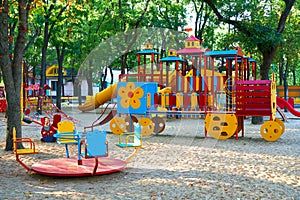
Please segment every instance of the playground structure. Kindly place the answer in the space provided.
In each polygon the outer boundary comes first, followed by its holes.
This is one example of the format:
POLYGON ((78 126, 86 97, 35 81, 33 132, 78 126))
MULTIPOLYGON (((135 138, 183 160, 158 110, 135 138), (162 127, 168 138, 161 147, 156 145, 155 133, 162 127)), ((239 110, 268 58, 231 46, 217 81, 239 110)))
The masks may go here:
MULTIPOLYGON (((294 107, 299 107, 300 105, 300 86, 288 86, 287 93, 288 100, 290 104, 294 107)), ((284 98, 284 87, 282 86, 277 86, 277 95, 282 98, 284 98)))
POLYGON ((58 158, 47 160, 45 160, 35 163, 30 167, 23 162, 20 158, 20 156, 33 154, 37 154, 39 153, 33 140, 29 138, 16 138, 16 134, 15 129, 13 134, 14 150, 16 156, 16 160, 28 171, 47 176, 66 177, 92 176, 112 173, 121 171, 125 168, 128 162, 138 153, 138 149, 142 147, 142 140, 141 127, 137 122, 134 126, 133 132, 127 132, 119 135, 119 142, 116 146, 123 148, 134 148, 133 152, 125 161, 109 157, 108 156, 108 142, 106 136, 106 131, 100 131, 96 129, 87 132, 86 128, 82 133, 77 131, 73 122, 68 120, 64 120, 58 123, 58 131, 55 135, 58 144, 65 145, 66 154, 66 158, 58 158), (77 145, 77 157, 70 156, 69 145, 77 145), (18 149, 18 143, 25 143, 26 149, 18 149))
MULTIPOLYGON (((76 120, 64 112, 56 106, 53 102, 51 94, 51 90, 52 90, 50 86, 46 84, 42 87, 39 83, 34 83, 35 79, 32 73, 26 72, 25 68, 29 67, 23 61, 23 72, 21 92, 21 108, 26 122, 34 122, 40 125, 42 124, 38 121, 41 113, 42 113, 52 119, 55 114, 60 114, 62 118, 64 118, 76 122, 76 120)), ((5 114, 7 105, 6 101, 5 86, 1 84, 0 89, 0 112, 5 114)))
POLYGON ((32 84, 28 85, 26 84, 25 83, 23 95, 24 94, 23 100, 24 99, 23 103, 24 111, 24 116, 28 118, 28 117, 35 118, 39 118, 40 112, 40 107, 42 108, 43 112, 51 118, 52 118, 55 113, 59 113, 61 116, 63 118, 76 122, 76 120, 64 112, 55 105, 52 100, 51 93, 51 89, 48 85, 44 85, 43 89, 39 84, 32 84))
MULTIPOLYGON (((161 133, 165 128, 165 120, 159 116, 164 115, 169 117, 174 116, 177 118, 204 118, 204 123, 205 127, 204 132, 206 138, 208 133, 211 137, 222 140, 228 139, 234 135, 238 139, 240 131, 244 137, 244 119, 248 116, 268 116, 269 120, 265 121, 261 127, 260 132, 263 138, 268 141, 277 141, 284 132, 284 124, 281 120, 276 118, 277 102, 282 102, 286 105, 284 100, 276 98, 276 89, 275 76, 273 75, 271 80, 256 80, 256 61, 248 57, 243 55, 241 48, 238 47, 233 50, 215 51, 204 50, 200 45, 200 41, 196 38, 192 36, 185 39, 185 48, 177 51, 173 49, 169 49, 167 57, 159 59, 159 53, 153 50, 151 44, 147 43, 144 50, 137 52, 138 65, 137 74, 124 74, 119 77, 119 83, 109 88, 109 94, 106 90, 95 95, 94 106, 104 102, 103 97, 110 94, 112 99, 117 93, 117 115, 110 122, 111 131, 116 134, 121 134, 126 131, 130 131, 134 122, 142 121, 142 131, 143 135, 148 135, 161 133)), ((295 116, 300 116, 299 112, 290 107, 289 108, 295 116)), ((85 104, 80 109, 83 107, 89 107, 85 104)), ((94 108, 90 105, 89 109, 94 108)))

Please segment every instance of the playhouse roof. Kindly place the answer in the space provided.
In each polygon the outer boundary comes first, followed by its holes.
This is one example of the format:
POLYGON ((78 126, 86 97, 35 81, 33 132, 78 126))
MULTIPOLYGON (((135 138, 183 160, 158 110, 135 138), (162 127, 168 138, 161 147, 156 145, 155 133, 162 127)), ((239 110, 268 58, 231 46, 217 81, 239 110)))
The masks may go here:
MULTIPOLYGON (((25 89, 28 90, 37 90, 42 89, 40 85, 41 84, 35 83, 37 84, 32 84, 26 87, 25 89)), ((51 89, 51 87, 49 85, 45 84, 44 85, 44 90, 51 89)))
POLYGON ((169 56, 164 58, 163 58, 158 61, 163 62, 177 61, 184 62, 186 61, 176 56, 169 56))
POLYGON ((241 51, 239 50, 223 50, 221 51, 213 51, 205 52, 205 56, 218 57, 230 57, 239 56, 243 57, 243 55, 241 51))
POLYGON ((199 41, 199 39, 194 36, 191 36, 186 39, 184 40, 187 41, 199 41))
POLYGON ((183 54, 197 54, 204 53, 205 51, 205 50, 198 48, 183 48, 185 49, 178 50, 177 53, 182 55, 183 54))
POLYGON ((155 50, 144 49, 144 50, 137 52, 137 54, 150 54, 148 55, 153 54, 160 54, 160 53, 155 51, 155 50))

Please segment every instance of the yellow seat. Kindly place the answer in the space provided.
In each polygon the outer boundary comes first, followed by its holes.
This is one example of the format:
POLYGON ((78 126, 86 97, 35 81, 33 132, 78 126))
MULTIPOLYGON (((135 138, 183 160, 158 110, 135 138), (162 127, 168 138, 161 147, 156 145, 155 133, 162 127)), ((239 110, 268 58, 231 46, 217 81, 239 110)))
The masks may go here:
POLYGON ((58 132, 73 132, 75 129, 74 123, 72 121, 64 120, 58 123, 58 132))
POLYGON ((70 157, 68 147, 69 144, 77 144, 79 149, 80 145, 80 135, 75 129, 74 123, 71 121, 65 120, 63 121, 58 123, 58 129, 56 134, 53 136, 57 138, 57 143, 66 145, 65 146, 66 151, 66 155, 68 158, 70 157))
POLYGON ((16 131, 14 127, 13 130, 13 144, 14 152, 16 156, 16 161, 20 163, 27 171, 30 171, 32 169, 24 163, 19 159, 19 155, 34 154, 38 154, 38 150, 35 148, 35 144, 31 138, 17 138, 16 135, 16 131), (18 143, 28 143, 27 145, 25 144, 25 146, 29 146, 28 148, 20 149, 18 149, 18 143))
POLYGON ((13 143, 14 151, 18 157, 18 155, 31 154, 37 154, 38 152, 39 151, 35 148, 35 144, 31 138, 17 138, 16 135, 16 131, 14 127, 13 130, 13 143), (19 143, 29 143, 29 147, 27 148, 22 149, 18 149, 18 145, 17 144, 19 143))
POLYGON ((74 135, 75 127, 73 122, 71 121, 65 120, 63 121, 58 123, 58 128, 57 132, 59 136, 58 138, 57 136, 57 142, 61 144, 69 144, 74 143, 76 144, 78 140, 74 139, 75 138, 74 135))

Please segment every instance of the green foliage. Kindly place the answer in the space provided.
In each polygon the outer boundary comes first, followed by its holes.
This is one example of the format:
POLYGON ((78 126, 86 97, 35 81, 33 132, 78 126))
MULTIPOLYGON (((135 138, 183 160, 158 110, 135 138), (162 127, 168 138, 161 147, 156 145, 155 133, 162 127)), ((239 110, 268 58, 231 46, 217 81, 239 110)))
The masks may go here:
MULTIPOLYGON (((145 0, 114 0, 106 2, 101 0, 83 1, 66 1, 53 0, 48 3, 40 0, 32 8, 29 18, 29 24, 28 41, 37 31, 43 32, 44 23, 57 21, 54 27, 48 50, 47 62, 52 64, 56 59, 53 46, 66 44, 66 52, 64 64, 64 68, 74 68, 78 69, 85 64, 89 57, 93 57, 93 63, 97 63, 94 69, 100 71, 102 66, 111 64, 113 68, 121 69, 121 54, 128 51, 127 62, 129 69, 134 68, 136 63, 135 52, 141 49, 143 43, 150 41, 158 51, 169 48, 183 48, 182 40, 188 35, 173 35, 166 38, 169 33, 162 31, 152 31, 148 27, 165 28, 176 30, 182 30, 187 25, 188 13, 193 13, 190 4, 195 3, 200 6, 202 2, 187 0, 183 1, 173 0, 150 0, 147 8, 145 0), (145 36, 139 37, 128 52, 129 46, 134 37, 132 32, 137 27, 145 36), (68 4, 66 11, 57 19, 57 14, 68 4), (130 35, 119 36, 122 31, 130 35), (111 36, 118 39, 110 41, 111 36), (47 12, 53 7, 51 13, 47 12), (50 18, 44 18, 48 14, 50 18)), ((266 0, 244 1, 240 0, 234 1, 225 0, 214 3, 225 19, 238 20, 240 24, 238 28, 219 21, 206 4, 199 12, 202 23, 207 16, 207 21, 203 29, 199 30, 204 40, 204 46, 214 50, 231 49, 235 46, 241 46, 246 55, 249 51, 252 57, 261 63, 261 54, 259 50, 266 50, 276 43, 284 44, 280 52, 290 59, 291 65, 297 67, 299 62, 299 22, 299 3, 296 1, 293 11, 289 17, 284 34, 278 34, 276 29, 284 4, 281 0, 270 1, 266 0), (240 32, 244 29, 245 33, 240 32)), ((26 53, 26 60, 33 66, 39 65, 43 36, 40 34, 35 40, 26 53)), ((277 62, 281 56, 276 53, 275 62, 277 62)))

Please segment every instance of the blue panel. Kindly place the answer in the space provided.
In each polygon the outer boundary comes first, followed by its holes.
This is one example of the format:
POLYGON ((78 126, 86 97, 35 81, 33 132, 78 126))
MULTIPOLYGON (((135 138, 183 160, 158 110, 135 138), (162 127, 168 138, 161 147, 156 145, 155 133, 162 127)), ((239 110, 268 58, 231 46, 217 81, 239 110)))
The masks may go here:
POLYGON ((118 83, 117 92, 117 99, 118 105, 117 109, 118 113, 125 114, 145 114, 147 110, 154 109, 154 94, 157 93, 157 87, 158 87, 157 83, 151 82, 120 82, 118 83), (150 93, 151 97, 151 103, 150 101, 151 107, 147 109, 147 94, 150 93), (143 91, 137 95, 136 94, 137 91, 143 91), (133 86, 131 87, 133 88, 129 89, 129 85, 133 86), (126 91, 123 94, 122 91, 126 91), (142 92, 142 96, 138 96, 141 94, 142 92))
POLYGON ((180 87, 182 86, 181 80, 182 82, 181 77, 182 76, 178 76, 178 86, 177 90, 180 91, 184 90, 180 87))
POLYGON ((87 153, 87 154, 89 157, 98 156, 107 156, 107 149, 106 136, 106 132, 104 131, 95 130, 92 132, 87 132, 86 135, 87 153))
POLYGON ((193 77, 190 77, 190 85, 189 83, 190 89, 188 90, 193 91, 193 87, 194 83, 193 85, 194 82, 193 77))

